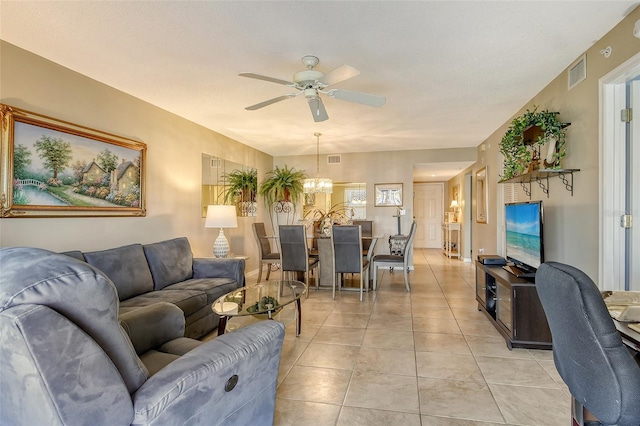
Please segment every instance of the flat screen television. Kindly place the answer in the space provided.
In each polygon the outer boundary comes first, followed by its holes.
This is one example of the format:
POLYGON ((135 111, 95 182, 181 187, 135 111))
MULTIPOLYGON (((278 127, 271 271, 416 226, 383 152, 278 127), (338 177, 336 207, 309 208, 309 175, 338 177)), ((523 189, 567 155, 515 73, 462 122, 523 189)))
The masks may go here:
POLYGON ((509 268, 504 268, 516 276, 534 276, 537 269, 544 261, 543 214, 543 206, 542 201, 511 203, 505 205, 506 253, 506 259, 517 269, 509 268))

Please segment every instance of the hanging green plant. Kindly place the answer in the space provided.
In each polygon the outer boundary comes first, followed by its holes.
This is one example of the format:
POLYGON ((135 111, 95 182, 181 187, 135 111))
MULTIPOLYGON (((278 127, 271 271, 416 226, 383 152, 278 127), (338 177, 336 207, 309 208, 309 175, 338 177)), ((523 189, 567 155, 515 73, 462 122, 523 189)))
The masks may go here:
POLYGON ((265 204, 269 206, 278 201, 289 201, 296 205, 303 193, 303 189, 304 180, 308 176, 302 171, 295 171, 294 168, 288 168, 286 165, 282 168, 277 167, 267 173, 267 179, 261 183, 259 190, 259 194, 264 196, 265 204))
POLYGON ((503 174, 499 177, 504 180, 520 175, 528 171, 530 167, 539 168, 541 164, 545 169, 554 168, 559 168, 561 159, 566 155, 566 128, 570 123, 560 122, 557 118, 559 112, 553 112, 546 110, 539 112, 535 106, 533 111, 528 110, 521 116, 514 119, 500 143, 500 150, 504 158, 503 174))
POLYGON ((257 182, 257 169, 241 170, 236 169, 222 176, 226 186, 226 190, 224 200, 225 204, 230 202, 235 203, 241 201, 246 201, 255 202, 258 187, 257 182))

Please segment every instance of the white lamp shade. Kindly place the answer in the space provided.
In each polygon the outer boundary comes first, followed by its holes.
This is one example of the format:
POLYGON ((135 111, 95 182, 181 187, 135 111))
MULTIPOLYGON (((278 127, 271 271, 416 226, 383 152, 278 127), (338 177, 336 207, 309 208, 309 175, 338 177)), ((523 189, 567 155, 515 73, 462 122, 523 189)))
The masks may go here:
POLYGON ((205 228, 237 228, 238 224, 237 225, 236 207, 228 205, 207 205, 207 213, 205 223, 205 228))
POLYGON ((459 207, 458 202, 458 201, 454 199, 451 203, 450 208, 457 208, 459 207))

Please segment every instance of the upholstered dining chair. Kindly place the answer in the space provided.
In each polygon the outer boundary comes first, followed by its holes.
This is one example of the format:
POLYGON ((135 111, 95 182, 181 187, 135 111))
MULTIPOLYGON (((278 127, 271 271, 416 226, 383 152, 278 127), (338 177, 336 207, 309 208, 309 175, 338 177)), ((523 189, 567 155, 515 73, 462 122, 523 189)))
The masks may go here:
POLYGON ((407 291, 410 292, 410 286, 408 278, 409 266, 408 262, 417 227, 415 220, 412 224, 408 238, 402 255, 386 254, 375 255, 372 259, 373 277, 373 289, 377 289, 377 269, 380 267, 386 267, 393 268, 402 267, 403 269, 405 286, 407 291))
POLYGON ((257 282, 261 283, 262 270, 264 265, 267 264, 267 269, 266 280, 269 280, 272 265, 280 262, 280 252, 272 252, 271 243, 266 233, 265 224, 260 222, 252 224, 254 235, 258 247, 259 257, 259 272, 257 282))
POLYGON ((363 240, 362 238, 363 257, 367 257, 370 247, 372 243, 373 231, 373 221, 363 220, 354 220, 351 224, 361 226, 362 234, 363 240))
POLYGON ((333 225, 331 231, 331 243, 334 253, 334 272, 332 280, 333 294, 335 300, 336 284, 340 289, 340 284, 342 280, 342 274, 347 273, 355 273, 359 274, 360 288, 360 301, 363 300, 364 281, 368 284, 369 272, 369 259, 363 258, 362 237, 362 229, 360 225, 333 225))
POLYGON ((547 318, 552 336, 554 362, 559 374, 567 385, 572 396, 572 425, 605 425, 634 426, 640 425, 640 368, 624 344, 607 309, 599 290, 592 280, 583 272, 571 266, 554 262, 548 262, 541 265, 537 271, 535 281, 538 294, 547 318))
MULTIPOLYGON (((319 262, 318 257, 310 257, 307 244, 306 230, 304 225, 279 225, 279 241, 281 257, 281 279, 284 279, 284 272, 300 272, 304 273, 304 281, 307 286, 309 285, 309 274, 314 268, 318 268, 319 262)), ((319 277, 316 277, 316 289, 319 289, 319 277)), ((307 298, 309 293, 307 290, 307 298)))

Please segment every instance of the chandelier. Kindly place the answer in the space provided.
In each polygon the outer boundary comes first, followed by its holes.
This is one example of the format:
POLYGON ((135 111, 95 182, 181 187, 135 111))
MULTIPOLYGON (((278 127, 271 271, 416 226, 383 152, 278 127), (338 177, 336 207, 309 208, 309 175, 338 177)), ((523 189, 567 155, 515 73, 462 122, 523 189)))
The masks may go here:
POLYGON ((314 133, 317 139, 317 156, 316 160, 317 170, 316 177, 307 179, 304 180, 304 193, 309 194, 322 193, 331 194, 332 192, 333 184, 332 179, 319 177, 319 163, 320 159, 319 154, 319 138, 321 135, 321 133, 314 133))

